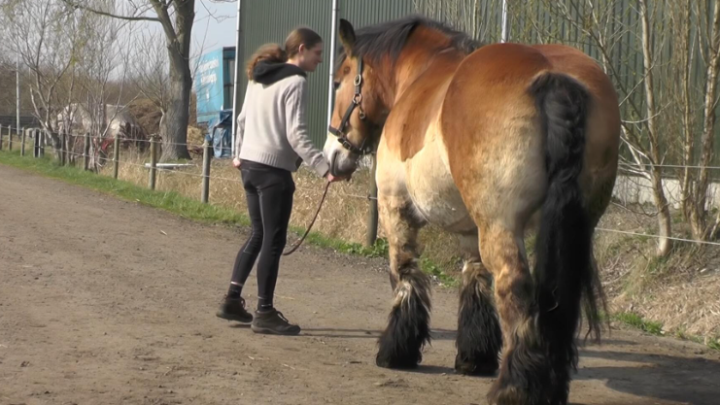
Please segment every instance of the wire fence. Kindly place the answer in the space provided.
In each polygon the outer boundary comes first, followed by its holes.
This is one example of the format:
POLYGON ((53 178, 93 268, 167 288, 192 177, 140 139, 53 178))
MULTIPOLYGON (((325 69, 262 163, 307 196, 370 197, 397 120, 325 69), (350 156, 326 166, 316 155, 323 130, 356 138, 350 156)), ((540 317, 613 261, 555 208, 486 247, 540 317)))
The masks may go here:
MULTIPOLYGON (((85 170, 93 170, 98 173, 108 165, 113 165, 113 178, 118 179, 120 164, 142 170, 147 170, 149 174, 148 188, 155 190, 158 173, 172 174, 200 180, 203 184, 200 200, 204 203, 210 203, 209 192, 209 182, 226 182, 242 187, 242 181, 239 177, 231 178, 211 173, 213 149, 211 144, 206 141, 202 144, 187 142, 183 143, 161 142, 158 136, 154 136, 149 139, 127 139, 92 136, 88 134, 53 134, 60 142, 59 148, 51 144, 45 131, 36 128, 20 129, 10 126, 0 126, 0 151, 21 147, 21 155, 25 156, 28 147, 33 148, 33 158, 43 158, 45 146, 51 145, 60 165, 77 165, 82 160, 85 170), (202 163, 164 164, 158 162, 159 149, 161 145, 182 145, 202 150, 202 163), (122 160, 119 151, 123 142, 142 143, 150 146, 149 157, 137 152, 137 156, 150 161, 143 163, 134 162, 128 159, 122 160), (104 143, 113 144, 112 156, 98 146, 104 143), (77 140, 83 140, 83 152, 77 152, 77 140), (69 143, 68 138, 73 138, 73 150, 68 149, 69 143), (97 167, 93 168, 91 163, 96 163, 97 167)), ((678 242, 710 246, 720 246, 720 242, 697 240, 678 237, 668 237, 655 234, 603 227, 597 227, 596 231, 657 239, 667 239, 678 242)), ((628 175, 629 182, 638 177, 633 175, 638 169, 647 170, 653 167, 675 169, 694 169, 720 170, 717 166, 668 165, 662 164, 656 165, 648 164, 642 166, 621 161, 619 165, 620 170, 632 169, 624 173, 628 175)), ((377 203, 377 197, 370 192, 365 195, 335 190, 334 193, 339 196, 377 203)), ((642 186, 638 181, 638 188, 642 186)))

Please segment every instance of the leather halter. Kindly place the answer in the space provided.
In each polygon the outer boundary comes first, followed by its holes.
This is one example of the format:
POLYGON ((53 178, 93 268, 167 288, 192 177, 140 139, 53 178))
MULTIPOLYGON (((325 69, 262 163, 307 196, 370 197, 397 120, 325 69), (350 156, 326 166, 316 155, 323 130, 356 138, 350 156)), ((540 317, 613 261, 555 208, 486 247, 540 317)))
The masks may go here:
POLYGON ((361 105, 362 101, 363 63, 362 58, 358 58, 358 72, 354 82, 355 90, 354 96, 351 103, 348 107, 345 114, 342 119, 339 128, 336 128, 331 125, 329 127, 330 132, 338 137, 338 141, 347 149, 352 153, 360 155, 365 155, 372 152, 372 145, 367 142, 369 137, 365 137, 360 147, 353 145, 349 140, 345 132, 345 128, 348 126, 350 118, 355 108, 359 108, 359 118, 364 121, 367 117, 361 105))

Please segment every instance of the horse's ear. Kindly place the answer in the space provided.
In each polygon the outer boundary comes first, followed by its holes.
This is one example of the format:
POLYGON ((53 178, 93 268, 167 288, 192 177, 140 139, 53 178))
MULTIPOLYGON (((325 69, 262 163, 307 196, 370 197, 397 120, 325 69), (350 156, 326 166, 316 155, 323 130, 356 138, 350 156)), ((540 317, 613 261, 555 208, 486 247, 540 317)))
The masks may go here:
POLYGON ((341 43, 345 49, 346 54, 350 55, 354 47, 356 38, 354 29, 351 23, 347 20, 340 18, 339 34, 339 38, 341 43))

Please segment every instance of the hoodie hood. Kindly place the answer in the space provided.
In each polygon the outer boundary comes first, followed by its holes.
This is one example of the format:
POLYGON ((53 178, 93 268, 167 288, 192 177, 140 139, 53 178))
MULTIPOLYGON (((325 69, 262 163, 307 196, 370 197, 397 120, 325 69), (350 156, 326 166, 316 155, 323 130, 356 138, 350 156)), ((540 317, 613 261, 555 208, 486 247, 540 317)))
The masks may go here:
POLYGON ((295 75, 306 77, 306 73, 299 67, 295 65, 287 63, 270 63, 263 61, 257 63, 253 71, 253 81, 266 85, 270 85, 285 78, 295 75))

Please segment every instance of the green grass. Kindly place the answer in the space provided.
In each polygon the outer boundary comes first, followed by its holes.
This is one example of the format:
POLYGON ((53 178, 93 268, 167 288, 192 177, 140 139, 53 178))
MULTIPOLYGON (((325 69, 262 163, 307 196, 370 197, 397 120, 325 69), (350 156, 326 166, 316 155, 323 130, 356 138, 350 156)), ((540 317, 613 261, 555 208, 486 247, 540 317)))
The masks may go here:
POLYGON ((661 322, 650 321, 643 319, 640 315, 633 313, 624 312, 620 312, 613 315, 613 319, 651 334, 659 336, 663 336, 663 326, 661 322))
MULTIPOLYGON (((61 167, 48 157, 35 159, 31 156, 20 156, 19 151, 0 151, 0 163, 105 193, 123 199, 166 211, 185 218, 205 223, 247 226, 251 223, 246 215, 232 209, 202 203, 174 192, 154 191, 141 187, 129 182, 118 180, 74 167, 61 167)), ((341 253, 372 258, 387 257, 388 245, 386 239, 378 239, 373 247, 369 248, 357 243, 351 243, 315 232, 311 232, 304 242, 323 248, 333 249, 341 253)), ((455 285, 457 280, 440 269, 439 265, 424 257, 420 262, 421 270, 434 276, 445 285, 455 285)), ((290 231, 299 236, 307 230, 299 227, 291 227, 290 231)))
POLYGON ((140 187, 131 183, 96 174, 73 167, 60 167, 49 158, 33 159, 31 155, 23 157, 17 152, 2 151, 0 155, 0 163, 46 176, 115 196, 125 200, 160 209, 173 213, 185 218, 207 223, 218 223, 248 226, 250 222, 246 215, 230 209, 211 205, 203 204, 199 201, 184 197, 174 192, 154 191, 140 187))
MULTIPOLYGON (((656 336, 666 336, 666 334, 663 330, 663 324, 659 322, 646 320, 636 313, 621 312, 615 314, 610 318, 614 320, 656 336)), ((687 334, 684 329, 680 328, 669 334, 669 335, 681 340, 685 340, 700 344, 703 344, 711 350, 720 351, 720 337, 712 338, 705 338, 698 336, 687 334)))

